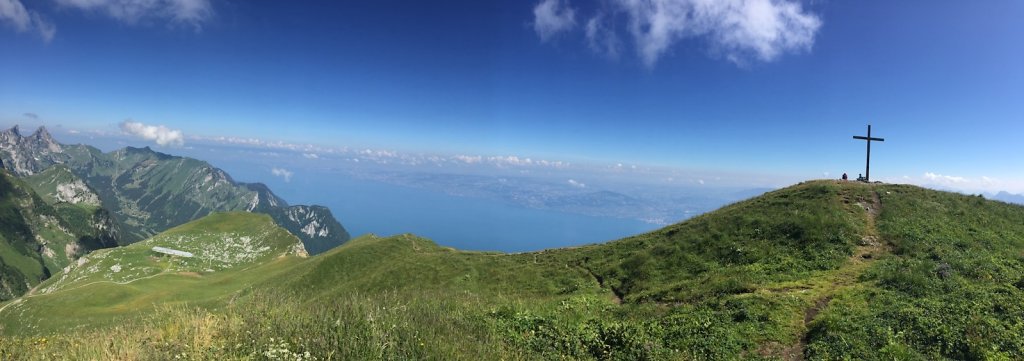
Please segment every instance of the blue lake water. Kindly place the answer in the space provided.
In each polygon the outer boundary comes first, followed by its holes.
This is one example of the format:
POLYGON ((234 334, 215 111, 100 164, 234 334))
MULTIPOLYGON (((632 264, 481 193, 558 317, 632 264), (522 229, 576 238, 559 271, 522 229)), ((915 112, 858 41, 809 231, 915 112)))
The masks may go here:
POLYGON ((466 250, 493 250, 509 252, 527 251, 608 241, 656 229, 657 225, 632 220, 588 216, 514 206, 495 200, 453 196, 437 192, 339 176, 295 178, 287 184, 275 184, 272 189, 291 203, 313 203, 328 206, 353 236, 368 233, 383 235, 411 233, 429 238, 440 244, 466 250))
POLYGON ((442 245, 460 249, 513 252, 528 251, 609 241, 653 230, 661 226, 635 220, 589 216, 516 206, 497 200, 453 196, 439 192, 389 184, 376 181, 357 179, 342 173, 312 173, 313 171, 296 171, 289 183, 267 174, 266 165, 229 161, 214 163, 229 172, 237 181, 266 183, 273 191, 291 204, 317 204, 327 206, 353 236, 371 233, 383 236, 410 233, 429 238, 442 245))

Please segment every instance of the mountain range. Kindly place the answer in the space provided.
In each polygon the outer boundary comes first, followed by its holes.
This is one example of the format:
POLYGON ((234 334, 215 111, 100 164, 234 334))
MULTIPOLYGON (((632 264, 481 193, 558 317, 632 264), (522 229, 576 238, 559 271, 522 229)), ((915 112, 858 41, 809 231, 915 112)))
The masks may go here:
POLYGON ((1002 191, 990 196, 988 198, 1001 201, 1009 203, 1024 205, 1024 194, 1014 194, 1004 191, 1002 191))
POLYGON ((106 153, 87 145, 60 145, 43 126, 27 136, 17 126, 0 132, 0 165, 4 168, 6 193, 13 196, 7 200, 21 207, 11 211, 11 223, 4 225, 11 230, 4 239, 18 252, 10 251, 0 258, 6 268, 2 296, 12 297, 66 266, 77 256, 96 249, 135 243, 169 229, 215 212, 242 211, 267 214, 280 226, 300 238, 309 253, 318 254, 346 242, 351 237, 327 208, 322 206, 290 205, 261 183, 237 183, 226 172, 200 160, 163 154, 150 149, 128 147, 106 153), (13 268, 12 262, 22 266, 13 268))

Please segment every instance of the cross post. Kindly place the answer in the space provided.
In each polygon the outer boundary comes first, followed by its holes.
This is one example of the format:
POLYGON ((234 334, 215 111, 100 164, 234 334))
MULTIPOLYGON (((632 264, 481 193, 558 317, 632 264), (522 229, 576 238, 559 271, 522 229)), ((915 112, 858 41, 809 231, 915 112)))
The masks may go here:
POLYGON ((854 139, 865 140, 867 144, 867 151, 866 168, 864 178, 864 182, 869 182, 870 176, 870 159, 871 141, 884 141, 884 138, 875 138, 871 137, 871 126, 869 123, 867 131, 867 136, 853 136, 854 139))

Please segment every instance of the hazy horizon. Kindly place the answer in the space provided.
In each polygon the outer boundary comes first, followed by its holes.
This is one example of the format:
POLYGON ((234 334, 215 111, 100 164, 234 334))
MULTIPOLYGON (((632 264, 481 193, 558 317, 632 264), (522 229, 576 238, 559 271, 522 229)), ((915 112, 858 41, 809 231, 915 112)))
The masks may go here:
POLYGON ((788 0, 720 2, 709 8, 684 0, 647 7, 645 2, 558 0, 497 4, 466 1, 426 4, 384 1, 371 3, 239 4, 200 0, 176 7, 177 1, 140 3, 127 11, 110 1, 5 2, 11 11, 0 12, 0 52, 0 75, 0 125, 48 126, 61 141, 95 143, 106 150, 122 146, 151 146, 163 152, 212 160, 222 148, 243 151, 264 166, 245 181, 279 180, 285 185, 308 176, 310 168, 353 167, 500 177, 526 173, 566 187, 609 190, 645 185, 698 192, 702 190, 776 188, 808 179, 854 177, 864 170, 864 142, 851 139, 872 123, 875 135, 887 140, 872 147, 872 179, 969 193, 1024 192, 1023 142, 1019 142, 1024 116, 1024 46, 1024 29, 1017 24, 1024 6, 1009 0, 981 4, 868 2, 855 4, 788 0))

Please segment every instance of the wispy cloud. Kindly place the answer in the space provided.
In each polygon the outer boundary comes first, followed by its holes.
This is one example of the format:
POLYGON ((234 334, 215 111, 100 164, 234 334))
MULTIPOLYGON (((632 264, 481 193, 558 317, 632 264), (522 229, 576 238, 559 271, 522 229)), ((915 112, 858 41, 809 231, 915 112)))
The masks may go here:
POLYGON ((461 155, 457 155, 453 157, 451 159, 468 164, 476 164, 481 162, 483 158, 483 157, 478 155, 476 156, 461 155))
POLYGON ((568 168, 572 163, 559 160, 542 159, 513 155, 488 156, 459 154, 455 155, 445 155, 401 152, 393 150, 364 148, 334 147, 328 147, 309 144, 302 144, 256 138, 250 138, 215 136, 197 136, 193 135, 188 138, 194 141, 252 148, 261 148, 294 152, 308 159, 323 159, 327 157, 360 163, 393 164, 416 166, 420 165, 449 166, 486 165, 499 168, 537 168, 560 169, 568 168))
POLYGON ((570 185, 577 188, 586 188, 586 184, 583 183, 575 180, 574 179, 570 179, 566 182, 570 185))
POLYGON ((965 176, 944 174, 933 172, 925 172, 919 176, 903 176, 899 178, 891 179, 885 179, 886 182, 899 183, 907 183, 932 188, 948 190, 969 193, 983 192, 992 193, 996 193, 1000 191, 1008 191, 1012 193, 1024 192, 1024 183, 1017 179, 1007 179, 985 176, 965 176))
POLYGON ((285 182, 290 182, 291 177, 293 176, 293 172, 286 169, 274 167, 275 168, 272 168, 271 172, 274 176, 278 176, 283 178, 285 182))
MULTIPOLYGON (((30 112, 25 112, 27 113, 23 113, 23 116, 34 120, 38 120, 39 118, 38 114, 30 112)), ((0 0, 1 1, 3 0, 0 0)))
MULTIPOLYGON (((588 17, 585 30, 589 47, 597 53, 617 56, 620 45, 618 34, 623 33, 632 39, 638 56, 647 67, 651 67, 678 42, 694 39, 710 45, 709 52, 741 65, 753 60, 769 62, 788 52, 809 51, 822 24, 820 17, 805 10, 799 0, 610 0, 610 6, 602 6, 598 12, 588 17)), ((547 41, 553 33, 571 30, 573 26, 549 27, 543 33, 535 25, 550 21, 558 9, 565 9, 561 14, 569 12, 570 25, 574 25, 574 12, 568 6, 552 0, 546 0, 534 8, 535 28, 542 41, 547 41)))
POLYGON ((146 19, 156 19, 167 20, 174 24, 179 24, 191 26, 197 31, 201 30, 203 24, 213 16, 213 9, 209 0, 57 0, 58 4, 68 7, 100 13, 127 24, 136 24, 146 19))
POLYGON ((119 124, 121 131, 125 134, 156 142, 158 145, 165 146, 169 145, 180 146, 184 144, 184 138, 181 130, 173 130, 163 125, 148 125, 132 120, 126 120, 119 124))
POLYGON ((54 37, 56 33, 56 26, 37 12, 26 9, 20 0, 0 0, 0 23, 5 23, 12 27, 19 32, 35 32, 46 42, 50 42, 54 37))
POLYGON ((622 45, 616 32, 610 25, 606 23, 605 14, 600 13, 587 21, 585 28, 585 33, 589 48, 596 53, 605 55, 613 59, 617 59, 622 45))
POLYGON ((495 156, 487 157, 486 160, 489 163, 500 167, 505 166, 534 166, 560 168, 566 167, 570 164, 562 161, 554 161, 539 159, 536 160, 528 157, 522 157, 511 155, 507 156, 495 156))
POLYGON ((567 0, 543 0, 533 8, 534 18, 533 27, 535 31, 542 40, 546 42, 559 33, 568 31, 574 28, 576 24, 575 17, 575 10, 570 7, 567 0))
POLYGON ((945 175, 930 172, 926 172, 923 176, 927 181, 936 182, 942 184, 957 184, 964 183, 968 181, 965 177, 945 175))

